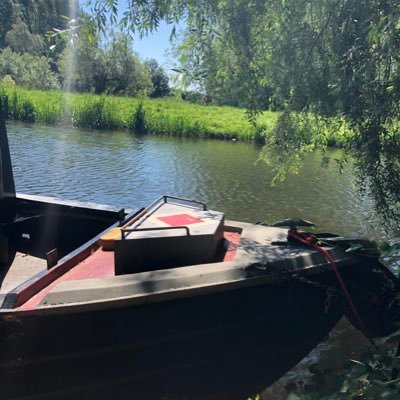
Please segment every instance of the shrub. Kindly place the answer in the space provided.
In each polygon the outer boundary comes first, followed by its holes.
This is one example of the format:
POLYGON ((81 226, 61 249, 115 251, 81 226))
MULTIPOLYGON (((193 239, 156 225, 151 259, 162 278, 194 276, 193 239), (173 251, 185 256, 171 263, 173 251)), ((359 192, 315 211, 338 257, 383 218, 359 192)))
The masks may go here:
POLYGON ((5 75, 2 79, 0 84, 6 88, 11 88, 15 87, 16 84, 13 78, 9 75, 5 75))
POLYGON ((48 59, 43 56, 36 56, 27 53, 21 54, 15 53, 8 48, 7 48, 0 52, 0 76, 4 77, 8 75, 14 80, 17 85, 30 89, 34 89, 47 90, 60 88, 57 75, 51 71, 48 59))

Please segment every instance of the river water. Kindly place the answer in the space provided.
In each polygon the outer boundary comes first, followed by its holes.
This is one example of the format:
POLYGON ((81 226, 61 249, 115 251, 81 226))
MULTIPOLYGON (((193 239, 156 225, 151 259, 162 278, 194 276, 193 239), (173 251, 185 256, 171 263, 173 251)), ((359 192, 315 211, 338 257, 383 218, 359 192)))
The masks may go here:
POLYGON ((371 208, 371 202, 360 197, 356 192, 350 167, 338 175, 335 160, 340 154, 331 151, 332 161, 328 168, 321 168, 319 153, 314 153, 308 157, 298 175, 288 177, 287 182, 271 187, 272 174, 263 162, 257 163, 259 148, 252 144, 234 142, 210 141, 151 136, 136 136, 127 132, 101 132, 20 124, 9 122, 8 127, 10 146, 17 192, 46 195, 69 199, 94 202, 122 207, 145 206, 162 194, 173 194, 195 199, 207 203, 208 207, 225 212, 228 218, 251 222, 262 221, 270 222, 289 217, 299 217, 311 220, 322 230, 335 232, 345 235, 367 236, 378 240, 382 235, 381 229, 368 219, 371 208))
MULTIPOLYGON (((8 132, 16 187, 18 192, 51 196, 67 199, 87 201, 124 207, 145 206, 162 194, 173 194, 195 199, 207 203, 209 208, 225 212, 227 218, 251 222, 262 221, 270 222, 289 217, 300 217, 313 221, 320 230, 333 232, 348 236, 364 236, 378 240, 384 237, 379 225, 369 219, 373 203, 357 194, 350 166, 339 175, 334 159, 341 155, 336 151, 328 152, 332 160, 328 168, 321 168, 321 155, 317 153, 309 155, 298 175, 289 177, 285 182, 274 187, 270 186, 272 174, 265 164, 257 161, 260 149, 256 145, 237 142, 210 141, 150 136, 139 136, 125 132, 102 132, 24 124, 8 122, 8 132)), ((352 351, 361 351, 365 346, 360 335, 343 322, 332 334, 330 340, 318 346, 303 363, 270 389, 270 398, 284 398, 284 386, 288 383, 307 377, 308 366, 317 360, 321 363, 326 362, 332 367, 350 356, 352 351)))

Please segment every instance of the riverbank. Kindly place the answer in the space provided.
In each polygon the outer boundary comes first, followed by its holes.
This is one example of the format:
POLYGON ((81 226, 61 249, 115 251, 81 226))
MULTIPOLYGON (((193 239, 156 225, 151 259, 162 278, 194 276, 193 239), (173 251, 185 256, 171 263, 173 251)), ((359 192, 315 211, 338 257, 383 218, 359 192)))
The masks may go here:
POLYGON ((1 88, 0 95, 5 98, 7 106, 7 115, 9 119, 27 122, 35 122, 50 125, 59 125, 98 129, 118 129, 134 131, 138 133, 207 138, 234 139, 245 141, 258 141, 265 131, 271 129, 277 118, 278 113, 265 112, 258 118, 257 127, 253 126, 246 118, 244 109, 222 106, 191 104, 175 98, 149 99, 107 96, 99 96, 91 94, 67 94, 61 91, 38 91, 19 88, 1 88))
MULTIPOLYGON (((245 109, 226 106, 206 105, 189 103, 177 98, 169 97, 157 99, 108 96, 103 95, 67 93, 60 91, 45 91, 29 90, 18 87, 5 88, 0 86, 0 101, 6 105, 7 118, 11 120, 69 127, 85 128, 101 130, 126 130, 138 133, 197 138, 206 138, 264 143, 268 141, 274 143, 277 135, 282 137, 282 131, 275 132, 276 125, 280 112, 265 111, 257 116, 254 124, 249 122, 245 109)), ((288 127, 289 131, 294 129, 293 137, 307 138, 315 147, 344 147, 348 141, 351 134, 346 124, 339 118, 324 119, 310 115, 305 118, 297 118, 296 127, 288 127)))

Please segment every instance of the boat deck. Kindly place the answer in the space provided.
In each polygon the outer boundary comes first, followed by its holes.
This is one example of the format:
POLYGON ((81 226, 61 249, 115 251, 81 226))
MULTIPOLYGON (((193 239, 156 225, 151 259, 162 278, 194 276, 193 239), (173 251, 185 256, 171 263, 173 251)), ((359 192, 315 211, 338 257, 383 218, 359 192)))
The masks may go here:
MULTIPOLYGON (((55 287, 61 283, 70 281, 74 281, 97 278, 105 278, 115 276, 114 251, 104 251, 100 248, 95 251, 95 252, 57 279, 55 280, 31 298, 18 309, 23 310, 28 310, 37 307, 44 297, 55 287)), ((225 231, 224 235, 226 242, 226 250, 223 257, 223 261, 232 261, 234 258, 236 253, 237 245, 240 239, 240 233, 235 232, 225 231)))
POLYGON ((17 253, 14 260, 12 264, 8 270, 3 272, 0 276, 0 295, 4 294, 8 292, 21 284, 33 276, 47 268, 47 264, 46 260, 45 260, 22 253, 17 253))
MULTIPOLYGON (((193 293, 228 290, 251 285, 275 284, 295 274, 313 275, 329 271, 329 265, 325 257, 318 251, 293 243, 288 246, 286 229, 230 221, 224 227, 225 245, 224 253, 220 253, 212 263, 190 264, 177 268, 157 269, 137 273, 117 274, 115 265, 116 255, 114 251, 104 250, 100 247, 100 235, 63 259, 54 267, 41 272, 8 293, 4 297, 2 308, 23 311, 46 310, 50 312, 53 306, 59 306, 69 310, 71 304, 84 307, 89 306, 95 308, 97 303, 113 300, 141 303, 152 298, 156 299, 166 297, 170 299, 184 295, 189 297, 193 293)), ((328 251, 340 268, 352 265, 356 262, 354 256, 347 253, 339 247, 328 247, 328 251)))

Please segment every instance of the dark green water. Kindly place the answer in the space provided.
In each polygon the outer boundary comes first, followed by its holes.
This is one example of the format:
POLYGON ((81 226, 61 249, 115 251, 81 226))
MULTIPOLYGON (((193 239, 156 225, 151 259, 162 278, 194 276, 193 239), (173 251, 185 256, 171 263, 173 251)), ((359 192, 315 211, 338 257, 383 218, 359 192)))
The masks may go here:
MULTIPOLYGON (((252 222, 261 221, 271 222, 288 217, 300 217, 311 220, 323 231, 331 231, 345 235, 366 236, 377 239, 383 233, 367 219, 372 205, 356 193, 350 168, 339 176, 334 160, 327 169, 321 167, 319 153, 311 154, 306 160, 300 173, 275 187, 270 186, 272 175, 264 163, 256 163, 260 149, 251 144, 234 142, 208 141, 149 136, 140 137, 124 132, 99 132, 9 123, 8 128, 17 192, 46 195, 113 205, 121 207, 144 206, 162 194, 175 194, 203 201, 212 209, 224 211, 228 218, 252 222)), ((332 152, 332 158, 338 155, 332 152)))

